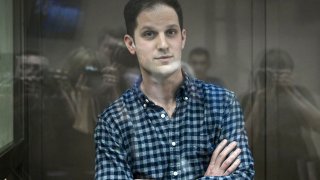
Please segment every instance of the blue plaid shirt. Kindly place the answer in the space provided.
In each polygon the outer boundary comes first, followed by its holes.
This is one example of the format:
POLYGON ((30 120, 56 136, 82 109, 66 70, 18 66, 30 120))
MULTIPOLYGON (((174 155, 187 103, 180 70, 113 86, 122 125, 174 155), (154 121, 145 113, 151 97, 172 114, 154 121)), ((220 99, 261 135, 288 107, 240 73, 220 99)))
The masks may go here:
POLYGON ((156 105, 143 94, 139 87, 141 82, 138 83, 132 88, 127 91, 100 115, 95 131, 96 155, 96 170, 95 179, 102 180, 112 180, 117 179, 121 180, 130 179, 212 179, 216 180, 235 179, 253 179, 254 172, 253 167, 253 160, 248 145, 248 141, 244 127, 243 116, 238 102, 233 93, 223 88, 194 79, 185 75, 183 83, 176 94, 176 108, 174 113, 170 119, 163 108, 156 105), (238 146, 242 151, 240 157, 241 163, 237 170, 228 176, 222 177, 205 177, 203 176, 209 164, 212 153, 216 147, 224 138, 230 141, 238 141, 238 146))

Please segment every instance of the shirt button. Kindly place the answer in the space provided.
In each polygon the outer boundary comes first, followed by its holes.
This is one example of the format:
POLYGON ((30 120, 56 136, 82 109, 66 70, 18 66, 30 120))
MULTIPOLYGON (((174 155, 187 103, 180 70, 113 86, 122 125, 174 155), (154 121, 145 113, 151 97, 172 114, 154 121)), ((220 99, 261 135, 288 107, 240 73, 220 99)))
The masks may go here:
POLYGON ((176 172, 175 170, 173 173, 174 176, 177 176, 178 174, 177 170, 176 172))
POLYGON ((147 99, 145 99, 145 102, 148 103, 150 101, 147 99))
POLYGON ((172 146, 176 146, 176 142, 172 142, 172 144, 171 142, 172 146))
POLYGON ((145 104, 143 104, 143 107, 146 108, 148 106, 145 104))
POLYGON ((165 118, 167 116, 165 114, 161 114, 161 118, 165 118))
POLYGON ((184 100, 188 100, 188 97, 184 97, 184 100))

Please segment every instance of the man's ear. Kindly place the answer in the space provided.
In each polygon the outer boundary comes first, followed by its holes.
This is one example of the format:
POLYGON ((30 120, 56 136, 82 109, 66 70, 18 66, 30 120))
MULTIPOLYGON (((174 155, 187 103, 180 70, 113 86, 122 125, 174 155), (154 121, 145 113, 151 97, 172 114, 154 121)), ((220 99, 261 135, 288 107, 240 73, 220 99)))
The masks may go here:
POLYGON ((187 34, 186 29, 182 29, 181 35, 182 37, 182 47, 180 48, 184 49, 186 41, 187 34))
POLYGON ((135 48, 136 50, 135 44, 133 39, 130 35, 126 34, 124 37, 124 41, 127 48, 132 55, 134 55, 136 51, 135 48))

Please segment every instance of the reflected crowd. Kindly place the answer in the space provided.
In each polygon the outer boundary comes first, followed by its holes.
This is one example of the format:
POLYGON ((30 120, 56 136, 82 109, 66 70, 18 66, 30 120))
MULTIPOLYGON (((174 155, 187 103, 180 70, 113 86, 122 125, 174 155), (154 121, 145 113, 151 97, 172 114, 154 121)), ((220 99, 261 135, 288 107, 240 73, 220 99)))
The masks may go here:
POLYGON ((138 79, 140 75, 137 59, 128 52, 122 41, 123 34, 115 33, 117 31, 103 31, 102 35, 98 37, 98 49, 96 50, 84 47, 80 47, 73 50, 65 56, 65 62, 60 68, 52 69, 47 58, 37 52, 26 52, 22 55, 17 57, 16 78, 23 88, 26 107, 24 115, 29 117, 29 143, 36 144, 41 144, 42 148, 43 157, 36 156, 39 151, 39 147, 33 146, 29 148, 30 156, 42 162, 42 166, 46 179, 92 179, 94 175, 94 150, 93 133, 98 115, 112 102, 118 97, 138 79), (37 137, 40 133, 42 137, 37 137))
MULTIPOLYGON (((25 98, 28 105, 28 115, 33 119, 41 119, 45 122, 30 122, 30 141, 41 141, 33 136, 39 131, 35 131, 41 123, 43 136, 41 140, 43 146, 44 160, 43 166, 47 179, 52 179, 68 177, 79 178, 86 177, 90 180, 94 175, 94 153, 93 132, 97 117, 104 109, 127 89, 133 85, 140 77, 139 67, 136 57, 129 53, 119 37, 108 33, 100 43, 97 51, 83 47, 79 47, 68 54, 63 68, 51 69, 47 58, 35 52, 29 52, 17 57, 16 75, 18 80, 25 88, 25 98), (40 98, 43 104, 37 104, 40 98)), ((318 172, 320 160, 314 141, 310 132, 320 133, 320 109, 314 98, 315 94, 302 85, 296 84, 293 77, 294 61, 286 51, 277 49, 270 49, 261 60, 254 76, 254 90, 242 96, 241 101, 246 122, 245 122, 250 144, 255 161, 256 179, 264 179, 267 173, 275 179, 316 179, 320 177, 318 172)), ((210 64, 210 57, 206 48, 195 48, 190 53, 188 62, 183 64, 184 70, 189 74, 207 82, 223 86, 223 81, 207 74, 210 64)), ((38 152, 31 147, 30 154, 38 152)))
MULTIPOLYGON (((72 179, 81 180, 94 179, 95 157, 94 131, 98 117, 112 103, 141 78, 140 69, 137 57, 130 54, 123 41, 125 33, 122 20, 123 6, 128 0, 101 1, 97 0, 90 1, 34 0, 30 1, 16 0, 2 0, 0 4, 0 89, 0 135, 0 176, 17 176, 17 179, 68 180, 72 179), (10 172, 3 172, 2 165, 7 165, 10 172)), ((243 112, 250 149, 254 158, 255 180, 320 180, 320 83, 317 79, 320 73, 319 49, 320 45, 320 1, 283 1, 279 0, 233 1, 210 0, 186 1, 179 0, 186 15, 184 26, 187 30, 188 38, 181 57, 183 71, 191 77, 229 89, 237 95, 243 112)))

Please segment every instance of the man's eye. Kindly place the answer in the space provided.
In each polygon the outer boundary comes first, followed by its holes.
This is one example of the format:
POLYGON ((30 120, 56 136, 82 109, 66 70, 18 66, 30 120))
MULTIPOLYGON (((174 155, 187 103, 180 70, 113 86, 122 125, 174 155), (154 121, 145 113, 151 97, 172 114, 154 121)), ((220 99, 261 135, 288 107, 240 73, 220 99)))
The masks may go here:
POLYGON ((156 34, 152 31, 147 31, 143 33, 143 37, 149 38, 153 38, 155 35, 156 34))
POLYGON ((166 34, 171 37, 176 35, 177 34, 177 30, 173 29, 171 29, 167 31, 166 34))

